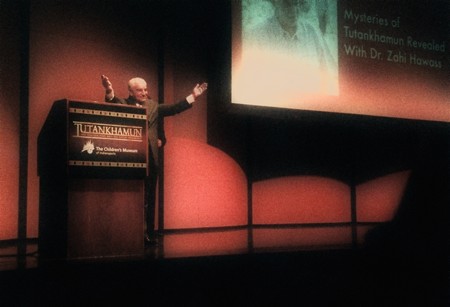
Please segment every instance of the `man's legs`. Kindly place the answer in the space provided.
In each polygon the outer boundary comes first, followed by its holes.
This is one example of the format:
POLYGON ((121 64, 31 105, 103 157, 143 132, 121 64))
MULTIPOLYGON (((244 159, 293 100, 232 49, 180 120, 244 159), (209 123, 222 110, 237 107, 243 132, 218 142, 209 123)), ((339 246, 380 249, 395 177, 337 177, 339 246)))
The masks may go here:
POLYGON ((146 224, 146 242, 151 243, 156 243, 155 224, 155 219, 156 197, 156 190, 158 178, 158 170, 154 163, 151 163, 150 168, 149 174, 145 181, 145 196, 146 204, 145 208, 146 224))

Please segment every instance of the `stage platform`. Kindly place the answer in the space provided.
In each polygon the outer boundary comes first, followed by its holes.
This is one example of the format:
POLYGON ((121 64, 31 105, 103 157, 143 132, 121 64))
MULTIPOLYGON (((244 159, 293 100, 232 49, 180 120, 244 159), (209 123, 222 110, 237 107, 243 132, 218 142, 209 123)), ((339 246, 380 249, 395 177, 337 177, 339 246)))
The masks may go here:
MULTIPOLYGON (((276 246, 269 240, 266 246, 253 245, 245 248, 238 242, 233 243, 225 241, 240 238, 240 232, 248 233, 248 229, 223 230, 160 234, 159 245, 146 247, 145 256, 133 257, 116 257, 81 259, 39 259, 37 242, 30 242, 26 247, 26 254, 18 256, 16 246, 3 246, 0 250, 0 288, 2 304, 8 302, 6 306, 137 306, 334 306, 338 304, 348 306, 425 306, 418 303, 425 301, 427 306, 446 306, 448 302, 448 261, 446 257, 440 258, 431 253, 428 257, 420 253, 410 255, 378 246, 353 245, 315 246, 310 242, 276 246)), ((265 229, 264 236, 270 236, 270 231, 265 229)))

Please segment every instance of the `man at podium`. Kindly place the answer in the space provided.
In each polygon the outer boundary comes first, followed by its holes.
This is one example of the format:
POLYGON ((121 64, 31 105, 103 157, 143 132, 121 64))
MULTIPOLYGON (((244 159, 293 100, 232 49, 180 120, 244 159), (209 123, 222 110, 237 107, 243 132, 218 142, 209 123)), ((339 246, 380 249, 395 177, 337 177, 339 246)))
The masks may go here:
POLYGON ((115 96, 113 87, 111 82, 107 76, 103 75, 101 77, 103 87, 105 90, 105 102, 124 104, 143 107, 147 108, 148 122, 148 129, 149 155, 148 159, 149 167, 149 173, 145 181, 146 217, 146 230, 145 240, 147 244, 157 244, 157 238, 154 232, 154 225, 156 201, 156 190, 158 175, 158 148, 164 146, 166 141, 163 129, 158 129, 158 121, 167 116, 172 116, 182 112, 191 108, 196 99, 207 89, 207 83, 198 84, 193 88, 192 93, 183 100, 174 104, 160 104, 150 98, 147 88, 147 84, 145 80, 137 77, 129 80, 128 84, 129 98, 120 98, 115 96))

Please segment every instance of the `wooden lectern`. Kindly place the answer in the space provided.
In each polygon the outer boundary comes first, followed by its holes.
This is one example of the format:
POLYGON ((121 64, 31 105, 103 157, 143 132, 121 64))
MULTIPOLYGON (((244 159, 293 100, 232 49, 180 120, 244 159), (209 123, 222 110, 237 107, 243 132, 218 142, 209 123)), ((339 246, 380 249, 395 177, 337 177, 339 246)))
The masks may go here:
POLYGON ((138 256, 144 254, 144 182, 148 166, 147 116, 145 108, 105 103, 76 101, 64 99, 54 103, 39 136, 38 143, 38 171, 40 179, 39 254, 41 258, 65 258, 69 259, 107 257, 138 256))

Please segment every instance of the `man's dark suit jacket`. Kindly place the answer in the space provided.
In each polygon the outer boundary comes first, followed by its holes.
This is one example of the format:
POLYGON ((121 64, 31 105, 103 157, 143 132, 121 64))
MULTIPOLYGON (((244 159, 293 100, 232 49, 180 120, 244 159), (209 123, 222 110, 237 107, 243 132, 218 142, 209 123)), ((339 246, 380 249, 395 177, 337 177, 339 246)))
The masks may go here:
POLYGON ((192 105, 186 99, 177 103, 173 104, 160 104, 155 101, 151 99, 147 99, 144 103, 141 104, 134 99, 135 98, 130 96, 126 99, 115 97, 110 101, 106 100, 107 102, 131 105, 136 106, 141 106, 147 108, 148 134, 148 140, 150 147, 150 151, 151 157, 156 166, 158 165, 158 139, 161 139, 164 145, 166 140, 163 129, 159 129, 158 121, 163 119, 163 117, 175 115, 184 111, 192 107, 192 105))

